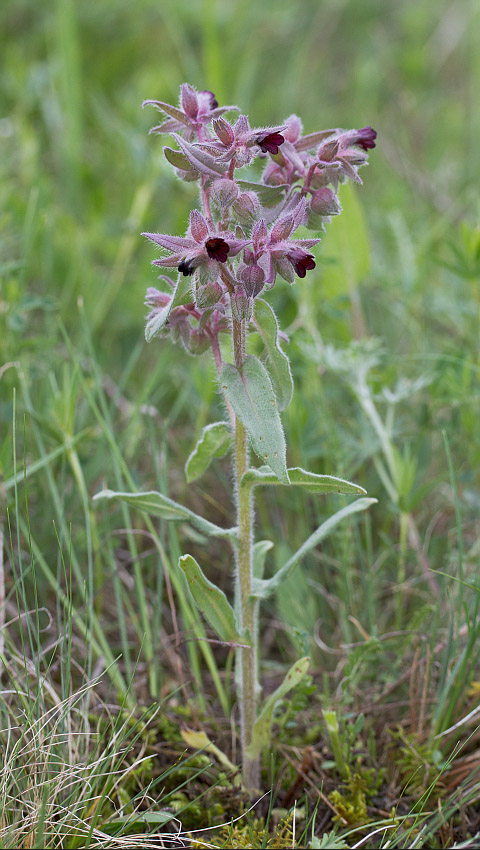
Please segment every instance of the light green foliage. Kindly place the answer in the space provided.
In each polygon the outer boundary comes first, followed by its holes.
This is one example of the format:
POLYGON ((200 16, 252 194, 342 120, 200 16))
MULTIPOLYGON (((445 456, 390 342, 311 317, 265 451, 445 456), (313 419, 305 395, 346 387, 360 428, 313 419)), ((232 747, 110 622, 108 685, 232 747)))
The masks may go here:
POLYGON ((277 403, 268 372, 260 361, 252 355, 247 355, 241 371, 231 364, 224 364, 220 378, 220 383, 226 397, 246 429, 253 447, 258 456, 267 463, 281 482, 288 485, 288 475, 286 467, 286 446, 277 403))
POLYGON ((95 502, 105 501, 116 501, 128 504, 152 516, 156 516, 165 520, 189 522, 201 532, 207 535, 235 540, 236 529, 224 529, 219 527, 160 493, 155 491, 139 493, 118 492, 107 489, 96 494, 93 498, 95 502))
POLYGON ((313 836, 308 845, 309 849, 314 850, 348 850, 349 846, 344 840, 333 832, 329 832, 324 834, 321 839, 316 836, 313 836))
POLYGON ((263 575, 265 567, 265 563, 267 552, 273 548, 274 544, 271 540, 262 540, 254 543, 253 548, 253 573, 255 577, 261 579, 263 575))
POLYGON ((341 186, 340 199, 343 209, 342 214, 333 218, 322 240, 322 256, 327 260, 335 261, 326 268, 324 276, 326 290, 330 296, 348 293, 362 282, 370 267, 370 250, 364 212, 358 197, 358 193, 353 184, 341 186))
POLYGON ((334 493, 346 495, 366 495, 366 491, 360 486, 346 480, 329 475, 322 475, 306 471, 300 468, 292 468, 288 469, 289 484, 279 480, 266 466, 255 469, 249 469, 242 478, 241 485, 247 487, 253 487, 261 485, 272 485, 295 486, 303 488, 307 493, 318 494, 334 493))
POLYGON ((287 693, 299 683, 307 673, 310 660, 308 656, 296 662, 289 670, 280 686, 268 697, 260 711, 254 727, 254 735, 250 749, 250 753, 252 757, 260 753, 263 748, 268 744, 275 706, 277 702, 285 697, 287 693))
POLYGON ((207 469, 214 458, 221 457, 225 455, 230 446, 232 437, 229 424, 225 422, 217 422, 205 426, 195 447, 186 462, 185 469, 186 478, 189 483, 201 476, 207 469))
MULTIPOLYGON (((205 631, 177 567, 183 534, 203 534, 188 517, 170 523, 117 501, 94 513, 84 499, 106 483, 118 493, 150 489, 175 496, 185 484, 180 468, 192 447, 192 433, 223 416, 207 357, 196 361, 159 340, 145 347, 141 328, 143 288, 156 281, 147 264, 154 257, 140 231, 183 232, 197 191, 176 178, 162 154, 163 138, 145 135, 154 120, 139 106, 144 96, 175 100, 181 80, 213 91, 220 102, 240 102, 256 121, 276 123, 296 111, 306 127, 372 124, 379 132, 375 159, 352 194, 361 199, 370 235, 371 266, 359 286, 367 334, 382 339, 384 351, 367 376, 372 398, 402 458, 407 445, 418 476, 407 500, 418 528, 419 550, 407 541, 405 582, 398 583, 399 509, 385 495, 373 510, 347 517, 306 561, 303 587, 332 655, 314 646, 311 670, 323 689, 322 674, 338 695, 338 715, 379 702, 368 716, 380 764, 389 764, 388 796, 368 801, 373 818, 402 798, 406 811, 419 797, 414 778, 403 797, 403 785, 423 760, 438 777, 436 748, 445 756, 447 737, 459 742, 457 779, 468 764, 464 743, 475 726, 467 723, 431 744, 430 732, 442 732, 470 711, 469 680, 478 678, 477 594, 460 581, 460 537, 464 536, 463 580, 478 587, 479 439, 478 197, 480 112, 476 106, 480 61, 476 0, 406 0, 393 6, 379 0, 277 4, 274 16, 267 4, 140 0, 136 3, 8 0, 0 4, 2 42, 0 196, 0 530, 5 580, 5 655, 11 681, 6 679, 0 748, 4 754, 1 841, 5 847, 110 846, 130 842, 121 823, 108 835, 108 819, 118 817, 124 787, 137 813, 173 809, 147 771, 132 789, 130 753, 138 753, 138 744, 120 728, 127 686, 135 713, 178 681, 163 636, 172 632, 163 574, 171 578, 179 630, 192 637, 180 645, 192 712, 202 711, 204 695, 211 709, 205 729, 215 741, 218 710, 212 679, 227 651, 205 642, 205 631), (69 662, 76 682, 90 681, 85 656, 91 642, 94 667, 106 661, 93 719, 75 706, 46 714, 68 696, 69 662), (416 641, 434 651, 430 678, 420 657, 419 688, 427 681, 423 742, 410 734, 409 681, 416 641), (388 699, 390 725, 405 724, 411 746, 428 745, 404 772, 400 741, 389 749, 381 698, 395 681, 399 686, 388 699), (76 427, 56 391, 67 361, 76 427), (448 433, 457 484, 458 521, 440 433, 448 433), (418 564, 418 550, 435 572, 440 594, 431 593, 418 564), (425 375, 434 377, 418 392, 407 394, 404 383, 425 375), (12 390, 16 389, 16 466, 12 454, 12 390), (82 490, 68 455, 75 450, 85 480, 82 490), (62 617, 72 611, 71 642, 53 643, 68 632, 62 617), (58 331, 60 317, 73 340, 69 351, 58 331), (25 640, 25 657, 12 662, 11 654, 25 640), (366 642, 352 623, 355 618, 372 638, 366 642), (312 580, 325 582, 325 595, 314 592, 312 580), (397 624, 394 611, 400 597, 405 607, 397 624), (111 710, 100 707, 108 687, 111 710), (43 606, 54 619, 47 630, 43 606), (329 33, 318 50, 318 33, 329 33)), ((347 346, 351 338, 346 279, 334 235, 350 218, 348 187, 340 187, 345 212, 333 220, 316 251, 317 268, 291 287, 283 283, 265 295, 291 339, 288 349, 297 387, 284 419, 291 465, 333 472, 361 483, 373 495, 384 493, 377 460, 388 470, 377 435, 352 392, 317 356, 329 346, 347 346)), ((453 773, 440 805, 426 804, 421 821, 373 837, 382 846, 477 846, 478 836, 468 835, 469 807, 478 810, 478 787, 470 773, 453 791, 453 773)), ((306 500, 299 488, 278 487, 274 496, 257 489, 258 537, 271 537, 293 552, 336 508, 337 496, 306 500)), ((202 778, 195 780, 181 740, 161 755, 188 785, 171 798, 185 830, 214 809, 202 778)), ((227 527, 228 477, 219 463, 215 491, 203 492, 201 478, 187 504, 227 527)), ((167 828, 136 822, 138 847, 156 844, 167 828)), ((223 799, 222 823, 246 810, 245 800, 231 791, 223 799)), ((233 825, 246 847, 260 846, 267 835, 249 834, 244 817, 233 825)), ((365 833, 321 839, 325 848, 359 843, 365 833)), ((276 203, 282 198, 282 187, 245 186, 276 203)), ((223 541, 210 538, 211 559, 217 566, 223 541)), ((288 644, 279 628, 279 652, 287 670, 288 644)), ((221 675, 225 707, 231 709, 228 678, 221 675)), ((229 569, 218 582, 227 595, 232 591, 229 569)), ((316 706, 306 719, 305 737, 315 723, 316 706)), ((266 759, 262 790, 268 791, 270 776, 266 759)), ((162 746, 166 739, 155 723, 154 740, 162 746)), ((308 794, 314 806, 321 779, 308 794)), ((216 771, 208 769, 207 784, 217 781, 216 771)), ((198 844, 214 843, 202 832, 198 844)))
POLYGON ((346 822, 349 826, 354 827, 368 823, 370 819, 367 808, 366 788, 366 784, 365 780, 360 773, 353 773, 346 781, 342 791, 336 789, 329 794, 329 800, 335 808, 338 814, 334 815, 333 821, 342 823, 346 822))
POLYGON ((179 560, 179 566, 185 574, 190 592, 196 605, 221 640, 227 642, 248 643, 248 638, 241 636, 236 628, 234 612, 223 591, 207 579, 196 560, 191 555, 184 555, 179 560))
POLYGON ((266 364, 278 404, 279 410, 285 410, 290 403, 293 393, 293 381, 288 358, 280 346, 278 321, 272 308, 265 300, 257 298, 255 302, 255 324, 264 344, 267 355, 266 364))

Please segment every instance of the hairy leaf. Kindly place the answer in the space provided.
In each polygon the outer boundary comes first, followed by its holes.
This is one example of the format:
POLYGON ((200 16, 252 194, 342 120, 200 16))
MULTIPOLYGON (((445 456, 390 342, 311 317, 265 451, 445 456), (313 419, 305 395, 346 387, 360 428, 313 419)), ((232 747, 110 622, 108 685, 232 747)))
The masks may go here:
POLYGON ((268 551, 273 548, 274 544, 271 540, 263 540, 261 541, 257 541, 253 546, 253 573, 255 577, 261 579, 263 576, 266 556, 268 551))
POLYGON ((213 155, 202 149, 187 142, 176 134, 172 134, 175 138, 181 149, 193 167, 203 174, 213 177, 223 176, 228 171, 228 164, 223 162, 219 162, 213 155))
POLYGON ((161 101, 153 100, 145 100, 142 105, 144 107, 147 105, 152 105, 159 109, 176 120, 188 126, 189 121, 185 114, 180 109, 169 104, 161 101))
POLYGON ((210 522, 158 492, 154 491, 135 493, 111 491, 107 489, 96 494, 92 499, 97 502, 103 500, 123 502, 151 515, 167 520, 189 522, 200 531, 209 536, 222 537, 237 540, 237 528, 224 529, 210 522))
POLYGON ((197 607, 222 641, 246 644, 236 629, 234 612, 223 591, 210 581, 205 575, 196 560, 191 555, 185 555, 179 558, 179 566, 184 572, 190 592, 197 607))
POLYGON ((218 422, 207 425, 203 430, 200 437, 194 449, 186 461, 185 470, 187 481, 190 482, 196 479, 202 475, 208 467, 214 458, 224 456, 230 447, 232 436, 230 427, 227 422, 218 422))
POLYGON ((280 700, 301 681, 308 671, 310 658, 306 656, 295 663, 290 669, 286 675, 282 683, 271 695, 265 702, 255 723, 252 741, 248 749, 248 754, 250 758, 254 758, 259 755, 262 749, 269 744, 270 733, 275 705, 280 700))
POLYGON ((186 156, 182 152, 172 149, 167 146, 166 145, 163 149, 166 158, 168 162, 176 168, 185 171, 189 171, 191 167, 190 163, 186 156))
POLYGON ((259 457, 267 463, 281 482, 287 484, 288 476, 286 465, 286 446, 277 403, 268 372, 260 361, 252 355, 247 355, 240 372, 234 365, 224 364, 220 378, 221 386, 227 399, 247 431, 252 445, 259 457))
POLYGON ((268 357, 266 365, 270 376, 277 400, 279 410, 285 410, 290 403, 293 393, 293 380, 288 357, 281 348, 279 342, 279 329, 276 317, 272 308, 266 301, 256 298, 255 303, 255 323, 258 331, 262 338, 268 357))
MULTIPOLYGON (((337 493, 347 495, 366 495, 365 489, 358 485, 346 480, 332 476, 312 473, 297 467, 288 469, 289 481, 289 486, 298 486, 304 488, 307 492, 315 494, 330 493, 337 493)), ((272 473, 268 467, 264 466, 257 469, 249 469, 242 478, 241 486, 275 485, 279 486, 283 484, 272 473)))

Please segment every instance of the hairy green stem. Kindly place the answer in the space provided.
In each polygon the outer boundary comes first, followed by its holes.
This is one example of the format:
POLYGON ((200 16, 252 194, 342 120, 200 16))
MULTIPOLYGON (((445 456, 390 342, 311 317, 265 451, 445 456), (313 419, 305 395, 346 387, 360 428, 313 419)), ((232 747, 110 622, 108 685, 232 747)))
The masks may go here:
MULTIPOLYGON (((235 487, 239 541, 236 556, 236 589, 242 629, 248 632, 250 647, 239 650, 238 659, 240 667, 238 679, 238 698, 240 709, 243 784, 247 788, 257 787, 259 783, 259 759, 249 757, 248 750, 253 738, 253 731, 256 718, 257 682, 257 631, 255 621, 255 608, 251 599, 253 572, 253 488, 240 487, 241 478, 248 468, 249 460, 247 435, 244 426, 236 416, 234 449, 235 453, 235 487)), ((233 347, 236 367, 241 370, 245 358, 246 344, 245 339, 246 333, 245 322, 233 321, 233 347)))

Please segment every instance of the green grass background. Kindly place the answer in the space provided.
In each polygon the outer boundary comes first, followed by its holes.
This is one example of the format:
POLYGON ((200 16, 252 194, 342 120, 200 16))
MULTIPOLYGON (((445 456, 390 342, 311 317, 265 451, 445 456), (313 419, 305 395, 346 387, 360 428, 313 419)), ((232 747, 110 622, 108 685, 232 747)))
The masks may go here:
MULTIPOLYGON (((184 639, 207 635, 173 567, 182 551, 190 550, 207 564, 200 540, 121 510, 92 510, 91 496, 105 485, 118 489, 158 488, 217 522, 229 524, 229 462, 219 464, 188 492, 182 466, 202 426, 222 414, 211 364, 163 341, 143 343, 144 291, 156 282, 142 230, 182 233, 197 190, 176 180, 162 156, 162 138, 147 135, 156 113, 140 109, 143 98, 176 102, 181 81, 213 90, 220 102, 238 104, 254 124, 278 123, 293 111, 301 116, 306 130, 373 125, 379 136, 356 196, 361 208, 345 215, 344 229, 319 246, 317 269, 293 287, 280 283, 268 297, 291 338, 289 348, 296 385, 294 401, 284 417, 290 464, 354 479, 380 501, 370 513, 337 532, 264 614, 266 675, 308 650, 325 692, 352 706, 385 688, 408 667, 418 641, 432 649, 446 641, 432 676, 432 729, 444 729, 465 711, 467 689, 477 678, 479 455, 479 260, 478 209, 480 116, 478 102, 480 9, 476 0, 361 0, 326 0, 283 3, 93 0, 3 0, 0 10, 0 149, 0 462, 6 620, 12 620, 4 646, 17 658, 19 682, 30 679, 19 660, 26 652, 39 676, 49 674, 62 695, 107 664, 117 698, 124 699, 132 676, 134 697, 147 703, 179 684, 169 640, 177 625, 184 639), (323 345, 345 348, 358 333, 380 339, 383 350, 369 377, 372 396, 398 450, 400 501, 386 491, 379 469, 383 453, 376 433, 344 380, 322 360, 323 345), (364 328, 354 324, 344 273, 345 256, 352 262, 364 328), (384 390, 422 377, 425 385, 408 389, 389 414, 384 390), (432 568, 469 584, 437 575, 438 597, 434 597, 420 557, 432 568), (57 638, 73 616, 69 653, 57 638), (418 546, 408 536, 405 515, 414 520, 418 546)), ((279 566, 321 520, 344 502, 282 493, 261 500, 257 530, 278 541, 269 569, 279 566)), ((185 681, 202 683, 200 701, 214 715, 231 708, 230 677, 222 672, 225 655, 192 638, 181 644, 185 681)), ((221 543, 208 550, 209 575, 228 590, 230 569, 221 543)))

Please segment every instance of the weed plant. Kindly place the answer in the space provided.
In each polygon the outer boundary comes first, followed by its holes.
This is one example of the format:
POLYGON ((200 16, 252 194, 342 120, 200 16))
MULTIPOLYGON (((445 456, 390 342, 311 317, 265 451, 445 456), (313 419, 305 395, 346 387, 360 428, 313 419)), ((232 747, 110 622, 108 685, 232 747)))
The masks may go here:
MULTIPOLYGON (((478 161, 475 144, 480 127, 475 84, 480 70, 475 2, 313 2, 267 7, 251 2, 141 3, 6 0, 1 6, 0 161, 0 377, 2 750, 0 840, 4 847, 207 845, 283 846, 475 847, 478 842, 478 459, 478 161), (274 708, 271 752, 262 758, 261 785, 271 793, 252 809, 217 752, 190 749, 180 735, 187 728, 201 730, 232 764, 240 763, 232 649, 218 644, 178 577, 176 563, 186 550, 201 563, 204 540, 199 530, 147 517, 124 505, 93 509, 92 495, 107 486, 118 491, 156 490, 224 528, 231 523, 229 458, 216 459, 193 490, 187 488, 182 466, 206 424, 224 418, 208 354, 195 359, 163 342, 146 345, 140 333, 142 294, 151 283, 151 247, 137 236, 142 229, 182 234, 196 199, 196 186, 177 181, 148 131, 151 119, 138 106, 148 92, 172 103, 183 80, 247 108, 253 124, 273 124, 294 111, 302 116, 306 133, 318 127, 376 126, 379 142, 363 188, 341 186, 342 215, 335 217, 315 251, 316 265, 299 285, 278 284, 268 298, 290 340, 287 349, 296 383, 293 401, 283 415, 289 465, 358 481, 379 504, 339 526, 261 609, 262 685, 266 697, 274 692, 297 657, 310 656, 309 675, 274 708), (321 710, 336 712, 338 741, 333 742, 321 710), (351 376, 361 370, 365 395, 351 376)), ((315 498, 280 486, 257 501, 257 539, 276 533, 266 577, 271 577, 338 506, 338 495, 315 498)), ((210 538, 208 575, 229 595, 232 575, 224 569, 224 542, 210 538)))

